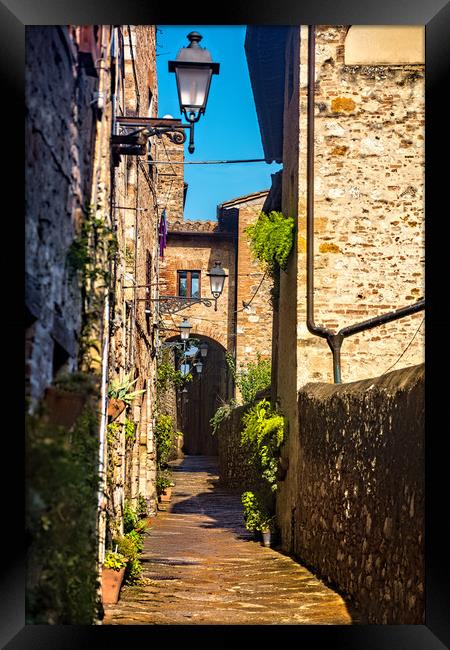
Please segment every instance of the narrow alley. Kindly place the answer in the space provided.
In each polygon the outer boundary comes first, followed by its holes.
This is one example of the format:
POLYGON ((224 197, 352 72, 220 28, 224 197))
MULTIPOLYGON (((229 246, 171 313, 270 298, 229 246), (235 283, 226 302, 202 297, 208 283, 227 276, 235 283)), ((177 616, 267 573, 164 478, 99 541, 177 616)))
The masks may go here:
POLYGON ((141 585, 122 587, 119 603, 105 606, 104 624, 123 625, 150 624, 305 624, 338 625, 355 623, 343 599, 295 561, 274 549, 264 547, 244 528, 239 494, 234 494, 218 485, 216 457, 188 456, 172 463, 175 485, 172 500, 165 511, 160 511, 147 535, 141 560, 144 568, 144 578, 141 585))

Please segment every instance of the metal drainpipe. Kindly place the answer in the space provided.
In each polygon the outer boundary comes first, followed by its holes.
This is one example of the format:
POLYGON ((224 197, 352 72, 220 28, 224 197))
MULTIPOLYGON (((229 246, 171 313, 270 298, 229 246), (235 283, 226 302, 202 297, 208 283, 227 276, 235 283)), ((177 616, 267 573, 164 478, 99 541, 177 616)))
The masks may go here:
POLYGON ((308 89, 307 112, 307 328, 313 334, 326 339, 333 353, 334 383, 340 383, 340 350, 341 338, 334 340, 332 332, 326 328, 315 325, 314 320, 314 97, 315 75, 315 25, 309 25, 308 32, 308 89), (333 345, 329 342, 333 339, 333 345))
POLYGON ((307 328, 313 334, 326 339, 333 356, 333 374, 335 383, 341 383, 341 361, 340 352, 344 338, 352 335, 415 313, 425 309, 425 300, 421 299, 414 304, 381 315, 343 328, 336 333, 326 328, 315 325, 314 320, 314 189, 314 98, 315 76, 315 25, 310 25, 308 29, 308 80, 307 127, 307 328))

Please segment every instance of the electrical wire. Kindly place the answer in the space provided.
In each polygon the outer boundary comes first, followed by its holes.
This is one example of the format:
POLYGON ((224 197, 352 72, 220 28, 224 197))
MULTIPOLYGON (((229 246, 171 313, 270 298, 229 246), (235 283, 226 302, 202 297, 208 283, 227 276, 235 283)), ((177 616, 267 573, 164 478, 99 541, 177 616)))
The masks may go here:
MULTIPOLYGON (((175 165, 194 165, 217 164, 231 164, 248 163, 263 162, 267 162, 266 159, 243 159, 241 160, 223 160, 201 161, 173 161, 169 164, 175 165)), ((148 165, 159 164, 168 164, 168 161, 158 160, 152 160, 150 161, 146 161, 148 165)))
POLYGON ((243 307, 234 311, 234 313, 237 313, 242 311, 249 307, 251 303, 257 294, 262 285, 263 282, 267 274, 267 270, 261 279, 261 280, 257 288, 251 298, 249 302, 242 301, 243 307))
POLYGON ((393 364, 386 370, 381 374, 383 375, 390 371, 400 360, 404 355, 411 345, 422 326, 424 322, 425 318, 424 316, 419 326, 413 336, 411 340, 407 346, 403 351, 394 364, 393 364))

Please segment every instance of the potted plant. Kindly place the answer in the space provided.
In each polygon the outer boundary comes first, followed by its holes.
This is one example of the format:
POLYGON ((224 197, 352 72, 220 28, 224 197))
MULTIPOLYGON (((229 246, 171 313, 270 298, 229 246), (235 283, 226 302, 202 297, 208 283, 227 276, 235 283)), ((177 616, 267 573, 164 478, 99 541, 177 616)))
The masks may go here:
POLYGON ((46 388, 43 399, 46 412, 46 419, 50 424, 70 428, 81 414, 89 396, 95 393, 96 388, 94 376, 85 373, 78 372, 70 374, 62 375, 55 380, 53 385, 46 388))
POLYGON ((170 502, 171 500, 172 488, 174 484, 171 480, 169 471, 166 468, 165 470, 159 470, 156 482, 156 486, 158 497, 159 502, 170 502))
POLYGON ((108 394, 108 416, 110 416, 112 420, 116 419, 123 411, 127 405, 131 405, 132 401, 139 395, 145 392, 145 390, 131 391, 131 389, 138 380, 138 378, 131 380, 131 371, 122 381, 118 380, 112 381, 109 387, 108 394))
POLYGON ((110 550, 108 550, 105 555, 105 559, 102 566, 102 598, 103 604, 115 604, 118 602, 120 590, 124 576, 128 560, 123 554, 110 550))
POLYGON ((244 507, 244 521, 246 529, 254 532, 261 533, 262 537, 262 545, 271 547, 274 516, 270 514, 269 510, 265 505, 261 496, 249 491, 247 491, 242 494, 241 500, 244 507))

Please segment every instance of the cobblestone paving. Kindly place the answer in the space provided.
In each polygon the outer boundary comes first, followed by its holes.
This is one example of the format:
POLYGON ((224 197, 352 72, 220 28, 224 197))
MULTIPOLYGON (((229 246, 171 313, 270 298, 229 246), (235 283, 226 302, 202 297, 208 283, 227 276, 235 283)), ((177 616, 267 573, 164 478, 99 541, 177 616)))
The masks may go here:
POLYGON ((160 511, 146 537, 142 559, 144 578, 141 585, 123 587, 118 605, 106 605, 103 624, 124 625, 155 624, 305 624, 338 625, 358 622, 341 597, 294 560, 272 548, 263 547, 242 525, 242 508, 239 494, 231 493, 218 485, 216 458, 197 456, 191 456, 172 463, 175 486, 171 502, 166 511, 160 511))

